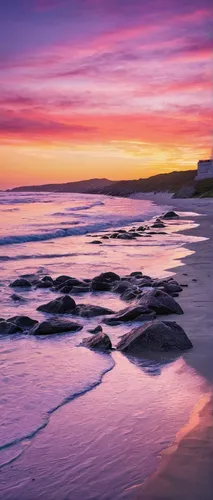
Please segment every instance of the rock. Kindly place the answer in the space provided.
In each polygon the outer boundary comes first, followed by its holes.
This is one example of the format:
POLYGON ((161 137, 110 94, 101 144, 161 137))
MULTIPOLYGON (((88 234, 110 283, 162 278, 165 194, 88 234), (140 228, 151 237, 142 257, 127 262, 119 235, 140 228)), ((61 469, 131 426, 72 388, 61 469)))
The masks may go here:
POLYGON ((54 281, 54 285, 56 286, 60 284, 64 283, 68 280, 73 278, 69 277, 71 276, 61 275, 57 277, 54 281))
POLYGON ((178 214, 177 214, 173 211, 169 211, 161 217, 163 217, 163 219, 175 219, 179 218, 178 214))
POLYGON ((110 238, 109 236, 105 235, 101 237, 101 238, 106 240, 110 238))
POLYGON ((19 295, 14 293, 14 294, 11 295, 11 299, 17 302, 19 301, 22 302, 20 301, 25 301, 25 299, 19 295))
POLYGON ((99 275, 95 277, 94 277, 92 281, 99 282, 103 282, 112 283, 120 280, 120 276, 117 274, 113 272, 104 272, 99 275))
POLYGON ((180 351, 188 349, 192 347, 192 344, 184 331, 176 322, 170 321, 161 321, 155 320, 132 330, 126 334, 122 336, 117 346, 117 349, 123 352, 134 354, 140 354, 140 352, 147 351, 180 351))
POLYGON ((37 320, 34 320, 27 316, 21 315, 19 316, 15 316, 8 319, 7 321, 16 325, 23 329, 30 329, 34 327, 38 322, 37 320))
POLYGON ((43 277, 41 281, 45 281, 43 282, 47 281, 50 282, 50 280, 53 284, 54 281, 52 277, 48 275, 47 275, 43 277))
POLYGON ((92 281, 91 286, 91 290, 94 291, 110 291, 111 289, 111 284, 107 282, 100 282, 92 281))
POLYGON ((81 325, 77 323, 66 319, 52 318, 52 319, 39 323, 32 331, 31 333, 35 335, 49 335, 56 334, 64 332, 74 332, 79 331, 83 328, 82 325, 81 325))
POLYGON ((108 335, 102 332, 101 332, 96 335, 91 337, 85 338, 83 339, 82 344, 85 347, 87 347, 91 349, 95 349, 103 351, 108 351, 112 349, 112 346, 111 341, 108 335))
POLYGON ((125 292, 127 291, 125 290, 130 290, 132 289, 132 285, 130 281, 119 281, 121 282, 117 283, 113 286, 113 292, 116 293, 121 293, 121 294, 125 292))
POLYGON ((72 294, 77 294, 86 293, 90 291, 90 287, 88 286, 73 286, 72 289, 72 294))
POLYGON ((127 301, 127 302, 137 298, 137 297, 139 293, 139 291, 135 290, 131 289, 133 288, 128 288, 128 289, 122 293, 121 298, 122 300, 127 301))
POLYGON ((93 278, 92 282, 91 283, 91 289, 94 291, 107 291, 111 290, 111 285, 115 282, 120 280, 120 276, 113 272, 105 272, 93 278))
POLYGON ((8 321, 2 320, 4 321, 0 321, 0 334, 7 335, 19 333, 22 333, 22 328, 17 325, 12 323, 8 321))
POLYGON ((120 234, 116 237, 119 239, 128 240, 132 240, 136 238, 137 237, 132 234, 128 233, 125 234, 120 234))
POLYGON ((145 291, 139 301, 139 304, 150 309, 151 309, 160 315, 163 314, 173 314, 171 313, 179 314, 183 314, 183 311, 178 303, 171 296, 164 292, 160 290, 151 290, 149 291, 145 291))
POLYGON ((70 289, 74 286, 84 286, 87 284, 82 280, 77 279, 75 278, 71 278, 71 277, 66 280, 62 282, 56 283, 55 282, 55 287, 57 290, 61 290, 64 286, 70 287, 70 289))
POLYGON ((12 283, 9 285, 12 287, 20 287, 31 288, 32 286, 31 282, 24 278, 21 278, 17 279, 12 283))
POLYGON ((153 311, 142 306, 135 306, 137 307, 132 307, 126 308, 122 310, 117 313, 112 317, 105 319, 104 322, 109 325, 118 324, 122 322, 135 321, 143 321, 152 320, 156 317, 156 313, 153 311))
POLYGON ((145 226, 139 226, 137 229, 137 231, 141 231, 142 232, 146 230, 145 226))
POLYGON ((137 272, 132 272, 130 275, 130 277, 136 277, 134 278, 142 277, 142 272, 140 271, 135 271, 137 272))
POLYGON ((150 227, 153 228, 164 228, 165 226, 165 224, 161 222, 156 222, 150 227))
POLYGON ((93 329, 88 330, 89 333, 96 334, 102 332, 103 330, 101 325, 99 325, 93 329))
POLYGON ((56 290, 61 293, 65 295, 70 294, 73 288, 72 284, 71 286, 65 284, 58 288, 58 286, 56 290))
POLYGON ((72 298, 68 295, 64 295, 64 296, 56 298, 56 299, 49 302, 38 307, 37 310, 39 311, 56 314, 63 314, 73 312, 76 306, 76 304, 73 298, 72 298))
POLYGON ((53 282, 51 281, 46 280, 44 281, 40 281, 36 284, 36 288, 52 288, 53 284, 53 282))
POLYGON ((170 294, 174 293, 178 293, 182 291, 182 289, 180 285, 174 280, 159 280, 157 279, 153 281, 153 286, 156 287, 163 287, 165 292, 170 294))
POLYGON ((192 281, 193 282, 197 282, 197 279, 193 278, 192 281))
POLYGON ((91 305, 87 304, 78 304, 72 312, 73 315, 81 316, 82 317, 91 318, 91 317, 114 314, 114 313, 115 312, 110 309, 100 306, 91 305))
POLYGON ((91 244, 96 244, 101 245, 104 243, 102 241, 98 240, 94 240, 89 243, 91 244))

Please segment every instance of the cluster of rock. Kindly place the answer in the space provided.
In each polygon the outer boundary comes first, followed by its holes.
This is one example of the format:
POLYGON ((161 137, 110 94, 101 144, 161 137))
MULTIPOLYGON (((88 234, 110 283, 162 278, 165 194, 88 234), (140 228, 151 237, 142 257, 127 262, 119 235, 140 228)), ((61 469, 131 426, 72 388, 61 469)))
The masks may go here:
POLYGON ((156 218, 155 222, 151 226, 145 225, 141 225, 138 227, 133 227, 127 230, 125 229, 120 229, 109 232, 108 231, 101 235, 87 235, 90 237, 92 236, 94 239, 94 236, 101 239, 93 240, 89 243, 94 244, 99 244, 99 245, 103 244, 103 240, 108 240, 112 239, 121 240, 133 240, 139 237, 144 238, 151 237, 156 234, 166 234, 166 231, 153 231, 153 229, 165 229, 166 225, 164 221, 167 220, 174 220, 180 218, 174 211, 169 211, 160 218, 156 218))
MULTIPOLYGON (((102 323, 111 327, 124 323, 142 323, 121 337, 116 347, 120 351, 132 354, 139 354, 146 350, 169 351, 189 349, 193 346, 182 328, 174 321, 158 320, 159 315, 183 314, 183 310, 175 299, 186 285, 180 285, 174 278, 156 279, 137 271, 122 277, 112 271, 102 273, 91 279, 78 279, 71 276, 61 275, 54 279, 50 275, 40 278, 36 275, 24 275, 14 281, 10 286, 16 289, 48 289, 59 294, 55 299, 39 306, 36 310, 51 315, 44 321, 40 322, 25 316, 15 316, 6 320, 0 317, 0 334, 12 335, 18 333, 26 333, 32 335, 49 335, 68 332, 79 332, 84 326, 66 316, 71 316, 85 318, 101 317, 102 323), (77 304, 71 295, 90 293, 108 292, 118 294, 125 302, 133 302, 129 306, 117 312, 105 307, 88 304, 77 304)), ((165 220, 179 218, 175 212, 168 212, 162 217, 157 219, 151 227, 145 226, 135 227, 129 230, 121 229, 108 234, 102 235, 102 239, 114 238, 119 239, 132 239, 144 236, 151 236, 153 229, 165 229, 165 220)), ((82 340, 83 346, 104 351, 109 351, 113 348, 109 335, 103 332, 103 326, 99 325, 88 332, 93 335, 82 340)), ((14 292, 11 297, 15 301, 26 300, 14 292)), ((92 243, 99 242, 95 239, 92 243)))

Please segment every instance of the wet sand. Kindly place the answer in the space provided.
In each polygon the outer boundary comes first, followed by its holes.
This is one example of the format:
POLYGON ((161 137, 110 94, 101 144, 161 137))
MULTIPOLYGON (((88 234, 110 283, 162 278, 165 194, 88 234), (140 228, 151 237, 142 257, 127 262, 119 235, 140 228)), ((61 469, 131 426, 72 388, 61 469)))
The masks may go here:
POLYGON ((173 209, 181 211, 190 211, 199 213, 200 217, 196 219, 199 224, 197 228, 192 230, 191 234, 208 238, 209 240, 190 245, 190 249, 197 252, 183 259, 185 266, 175 270, 178 282, 190 285, 183 290, 178 302, 183 306, 184 314, 178 321, 192 340, 194 348, 184 356, 185 362, 196 370, 196 372, 205 378, 209 387, 209 394, 203 396, 195 408, 188 425, 180 431, 171 447, 162 454, 160 467, 155 474, 145 481, 143 487, 137 491, 135 498, 145 500, 209 500, 213 498, 213 477, 212 473, 213 451, 213 368, 212 360, 213 352, 213 271, 213 200, 172 200, 166 195, 158 195, 149 198, 159 203, 169 204, 173 209))

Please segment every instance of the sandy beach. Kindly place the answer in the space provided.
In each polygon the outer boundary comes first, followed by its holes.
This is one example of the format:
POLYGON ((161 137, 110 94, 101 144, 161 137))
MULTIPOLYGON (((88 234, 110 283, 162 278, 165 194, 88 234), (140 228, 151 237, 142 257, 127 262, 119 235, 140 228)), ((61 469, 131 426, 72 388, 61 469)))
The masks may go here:
POLYGON ((213 399, 212 395, 213 379, 212 359, 213 345, 213 325, 212 298, 213 286, 212 282, 213 272, 212 266, 213 244, 213 203, 211 199, 173 199, 168 195, 161 195, 146 196, 157 203, 169 204, 175 210, 196 212, 200 215, 197 219, 199 226, 189 232, 209 239, 188 247, 196 252, 184 259, 185 266, 174 270, 178 282, 190 284, 190 286, 184 289, 179 301, 184 309, 184 314, 179 321, 181 325, 189 335, 194 345, 193 350, 184 355, 185 362, 192 367, 205 378, 209 386, 209 394, 204 396, 195 407, 188 424, 178 434, 171 447, 162 454, 160 467, 154 475, 147 480, 136 495, 136 499, 153 500, 181 500, 185 499, 196 500, 208 500, 212 499, 213 482, 212 473, 213 445, 213 399))

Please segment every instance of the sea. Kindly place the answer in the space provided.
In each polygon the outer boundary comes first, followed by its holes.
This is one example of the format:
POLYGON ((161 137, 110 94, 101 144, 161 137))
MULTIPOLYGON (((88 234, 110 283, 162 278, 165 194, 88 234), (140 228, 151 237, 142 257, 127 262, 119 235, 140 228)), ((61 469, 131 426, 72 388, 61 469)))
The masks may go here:
MULTIPOLYGON (((186 362, 184 357, 132 358, 115 351, 110 354, 97 353, 81 346, 82 339, 88 335, 88 330, 100 324, 103 318, 79 319, 84 328, 81 332, 39 337, 27 335, 0 336, 0 349, 1 384, 0 389, 0 448, 1 500, 115 500, 135 498, 137 489, 159 464, 161 451, 170 445, 180 427, 186 423, 190 413, 203 391, 203 381, 186 362)), ((199 240, 195 237, 181 232, 197 226, 196 214, 183 212, 184 219, 167 223, 166 234, 155 234, 150 237, 131 240, 101 239, 101 235, 109 233, 116 229, 127 229, 152 222, 169 208, 147 200, 83 194, 0 192, 0 288, 1 318, 7 319, 16 315, 24 315, 42 321, 48 316, 36 310, 38 306, 55 298, 59 294, 47 289, 13 290, 9 283, 22 275, 34 273, 37 277, 67 275, 79 278, 91 278, 105 271, 113 271, 122 276, 134 271, 160 278, 174 276, 176 267, 183 265, 182 259, 191 253, 186 246, 199 240), (22 296, 22 300, 16 303, 12 298, 14 291, 22 296), (102 244, 91 244, 98 239, 102 244)), ((73 296, 76 302, 103 305, 117 311, 128 305, 119 296, 106 291, 73 296)), ((104 326, 104 331, 109 334, 114 347, 122 334, 132 329, 132 323, 119 326, 104 326)))

